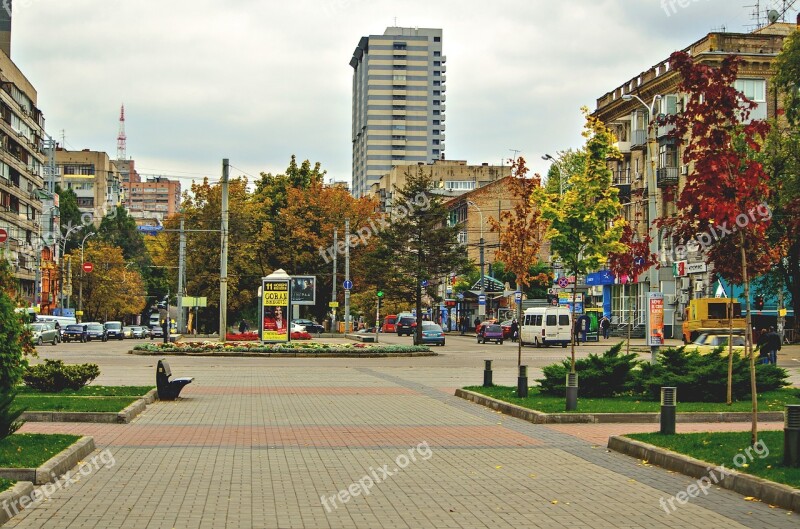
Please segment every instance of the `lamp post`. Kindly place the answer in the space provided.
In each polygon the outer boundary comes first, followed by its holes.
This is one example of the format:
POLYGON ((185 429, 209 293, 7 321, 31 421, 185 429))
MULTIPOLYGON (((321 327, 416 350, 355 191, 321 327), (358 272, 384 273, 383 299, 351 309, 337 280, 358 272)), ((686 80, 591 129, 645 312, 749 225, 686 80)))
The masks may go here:
POLYGON ((466 204, 475 208, 478 212, 480 216, 480 231, 479 252, 479 256, 481 276, 481 283, 480 296, 482 296, 484 300, 484 305, 479 305, 479 315, 485 315, 485 285, 484 264, 485 266, 484 257, 484 228, 482 211, 473 201, 467 201, 466 204), (481 307, 483 307, 483 313, 481 313, 481 307))
MULTIPOLYGON (((59 246, 61 250, 60 258, 64 258, 66 243, 70 235, 75 231, 80 229, 84 227, 84 225, 80 224, 79 225, 71 227, 61 239, 59 246)), ((60 294, 59 295, 60 303, 60 307, 63 308, 64 302, 64 295, 63 291, 64 275, 63 265, 60 261, 59 265, 61 272, 60 276, 61 278, 59 285, 60 294)))
POLYGON ((96 234, 93 232, 89 232, 83 239, 81 243, 81 280, 79 286, 79 305, 78 310, 80 313, 79 315, 82 319, 82 290, 84 275, 85 274, 83 265, 84 261, 84 246, 86 239, 96 234))
POLYGON ((559 172, 559 187, 560 195, 563 196, 564 190, 564 180, 566 176, 565 173, 562 162, 560 160, 553 157, 549 154, 546 154, 541 157, 543 160, 552 162, 557 168, 559 172))
MULTIPOLYGON (((653 130, 648 130, 646 152, 645 168, 648 191, 648 232, 650 236, 650 253, 658 255, 659 242, 657 233, 653 234, 653 224, 657 217, 656 198, 656 188, 655 159, 656 153, 652 151, 655 140, 655 130, 652 126, 652 118, 655 114, 656 103, 663 97, 657 93, 649 106, 638 96, 634 94, 625 94, 621 98, 626 101, 636 100, 648 110, 648 128, 653 130)), ((648 273, 649 288, 650 292, 660 292, 660 287, 656 267, 650 266, 648 273)), ((658 346, 651 346, 651 362, 655 363, 658 350, 658 346)), ((646 310, 650 310, 648 304, 646 310)))

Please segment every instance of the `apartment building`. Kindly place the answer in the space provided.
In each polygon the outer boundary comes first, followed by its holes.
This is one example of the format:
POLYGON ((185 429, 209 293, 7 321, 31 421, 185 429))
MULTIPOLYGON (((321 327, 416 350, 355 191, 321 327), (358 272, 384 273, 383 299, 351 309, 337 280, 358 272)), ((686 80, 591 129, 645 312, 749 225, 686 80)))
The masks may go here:
POLYGON ((93 151, 86 149, 79 151, 69 151, 59 147, 56 152, 56 160, 57 172, 63 189, 70 189, 76 194, 78 208, 87 218, 90 214, 95 225, 99 225, 102 219, 110 210, 115 208, 122 203, 123 191, 120 175, 107 153, 100 151, 93 151))
POLYGON ((128 191, 127 206, 129 214, 135 218, 139 224, 150 224, 159 223, 178 212, 180 208, 181 186, 180 182, 159 176, 147 177, 145 181, 132 181, 125 185, 128 191))
POLYGON ((490 165, 486 163, 479 165, 468 165, 466 160, 435 160, 431 163, 420 162, 416 165, 400 165, 394 166, 378 180, 370 185, 367 195, 377 199, 382 212, 390 213, 398 189, 405 187, 408 175, 417 175, 420 170, 423 175, 431 179, 434 185, 433 192, 443 197, 456 197, 483 187, 511 175, 511 165, 502 166, 490 165))
POLYGON ((42 152, 44 137, 44 115, 37 105, 37 91, 10 57, 11 16, 8 10, 0 8, 0 226, 7 234, 6 242, 0 246, 20 283, 21 294, 32 304, 36 303, 39 289, 37 285, 38 272, 42 255, 42 195, 52 199, 52 194, 44 191, 44 156, 42 152))
MULTIPOLYGON (((676 91, 680 81, 679 74, 669 68, 667 58, 598 98, 594 115, 607 124, 616 135, 622 159, 608 161, 614 173, 614 183, 619 189, 626 217, 640 234, 644 235, 654 220, 676 213, 676 198, 691 168, 682 163, 682 150, 670 136, 670 127, 651 127, 652 115, 672 115, 682 110, 686 96, 676 91)), ((686 256, 675 255, 675 247, 680 243, 653 229, 651 233, 661 261, 661 268, 637 279, 631 295, 627 295, 622 285, 605 285, 606 293, 612 297, 612 322, 625 323, 632 312, 635 326, 645 322, 646 293, 652 288, 665 294, 665 332, 667 337, 676 336, 683 310, 691 298, 715 296, 716 288, 713 282, 713 265, 707 265, 701 247, 689 245, 686 256), (683 261, 682 274, 676 277, 672 264, 683 261), (649 285, 650 278, 658 284, 649 285)), ((776 115, 776 101, 768 96, 773 72, 772 63, 781 49, 785 37, 797 29, 793 24, 775 23, 749 33, 730 33, 712 32, 685 48, 697 62, 717 67, 726 56, 737 55, 743 59, 735 86, 759 106, 751 114, 752 119, 770 118, 776 115)))
POLYGON ((442 51, 442 29, 388 27, 382 35, 369 35, 361 38, 350 61, 353 71, 352 120, 352 193, 356 198, 367 194, 371 186, 395 166, 425 164, 445 157, 446 59, 442 51))

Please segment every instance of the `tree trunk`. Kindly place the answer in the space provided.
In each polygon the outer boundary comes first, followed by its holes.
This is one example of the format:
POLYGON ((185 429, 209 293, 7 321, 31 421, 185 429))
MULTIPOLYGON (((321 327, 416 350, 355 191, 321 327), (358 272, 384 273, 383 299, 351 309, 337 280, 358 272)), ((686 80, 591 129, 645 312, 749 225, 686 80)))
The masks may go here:
POLYGON ((728 316, 729 337, 728 346, 728 351, 729 355, 728 362, 727 385, 727 389, 726 402, 728 406, 732 406, 732 382, 733 360, 733 348, 732 344, 733 330, 732 324, 733 314, 733 288, 731 284, 731 291, 727 308, 728 316))
POLYGON ((577 276, 577 270, 574 277, 572 297, 572 305, 571 309, 572 317, 571 319, 572 323, 571 329, 572 333, 571 348, 571 374, 576 372, 575 364, 576 364, 575 352, 576 338, 576 333, 575 302, 576 298, 577 276))
MULTIPOLYGON (((521 336, 522 314, 522 298, 517 303, 517 311, 516 309, 517 317, 517 333, 518 355, 518 367, 521 366, 521 359, 522 343, 521 336)), ((516 291, 522 292, 522 287, 517 281, 516 286, 516 291)), ((512 334, 512 339, 514 338, 512 334)))
POLYGON ((750 380, 752 400, 752 416, 751 439, 751 446, 754 446, 758 440, 758 426, 757 422, 758 406, 758 397, 756 379, 755 359, 753 354, 752 341, 752 327, 749 278, 747 271, 747 262, 744 237, 744 232, 740 230, 739 234, 740 248, 742 267, 742 276, 744 288, 744 293, 747 311, 746 315, 745 338, 745 354, 749 355, 750 371, 750 380))
POLYGON ((631 307, 629 296, 630 296, 630 292, 629 283, 630 279, 629 278, 625 285, 623 285, 623 294, 626 290, 628 291, 627 296, 624 296, 629 304, 629 320, 627 328, 627 335, 626 354, 630 354, 630 347, 632 332, 632 326, 633 322, 634 312, 631 307))

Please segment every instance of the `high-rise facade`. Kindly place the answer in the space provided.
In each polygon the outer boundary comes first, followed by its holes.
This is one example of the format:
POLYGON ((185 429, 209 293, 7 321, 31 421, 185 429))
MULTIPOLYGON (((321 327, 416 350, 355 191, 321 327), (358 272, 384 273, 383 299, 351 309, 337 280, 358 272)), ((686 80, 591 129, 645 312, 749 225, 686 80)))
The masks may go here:
POLYGON ((442 29, 388 27, 382 35, 362 36, 349 64, 354 68, 352 110, 352 194, 357 197, 365 195, 372 185, 395 166, 430 163, 445 156, 445 124, 446 58, 442 52, 442 29))

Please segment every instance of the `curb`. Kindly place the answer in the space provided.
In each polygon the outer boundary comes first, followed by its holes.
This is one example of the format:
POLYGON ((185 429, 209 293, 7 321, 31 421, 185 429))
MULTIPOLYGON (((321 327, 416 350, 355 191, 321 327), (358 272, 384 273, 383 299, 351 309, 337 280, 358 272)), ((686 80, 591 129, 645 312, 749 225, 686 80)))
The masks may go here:
MULTIPOLYGON (((715 477, 720 473, 717 466, 697 459, 646 443, 620 436, 613 436, 609 438, 608 449, 629 456, 646 461, 671 471, 678 472, 696 479, 715 477)), ((713 479, 715 485, 748 497, 755 497, 765 503, 796 512, 800 512, 800 490, 789 486, 726 468, 724 477, 720 479, 713 479)))
POLYGON ((35 469, 31 468, 0 468, 0 477, 16 481, 29 481, 36 485, 41 485, 52 481, 72 468, 80 461, 95 450, 95 445, 93 437, 85 436, 35 469))
POLYGON ((394 353, 367 352, 361 353, 354 351, 350 352, 330 353, 311 353, 307 352, 287 353, 264 353, 237 351, 200 352, 178 351, 154 351, 132 350, 127 353, 130 354, 144 356, 184 356, 207 357, 263 357, 286 358, 376 358, 399 357, 417 357, 438 356, 438 353, 432 351, 422 352, 394 353))
POLYGON ((152 403, 157 397, 157 389, 152 389, 145 395, 138 399, 119 412, 51 412, 47 411, 25 412, 21 415, 21 419, 27 422, 78 422, 112 424, 128 424, 135 418, 145 410, 147 405, 152 403))
MULTIPOLYGON (((22 497, 29 497, 34 489, 34 483, 27 481, 17 482, 12 488, 0 493, 0 505, 17 505, 22 497)), ((4 524, 19 512, 15 510, 13 514, 8 510, 4 509, 0 509, 0 525, 4 524)))
MULTIPOLYGON (((656 412, 636 413, 546 413, 526 408, 490 397, 468 390, 456 389, 455 396, 523 420, 537 424, 616 423, 660 423, 660 413, 656 412)), ((675 422, 682 423, 713 423, 746 422, 751 421, 751 415, 746 412, 693 412, 689 413, 677 413, 675 422)), ((784 412, 763 412, 758 414, 758 420, 768 422, 784 422, 784 412)))

